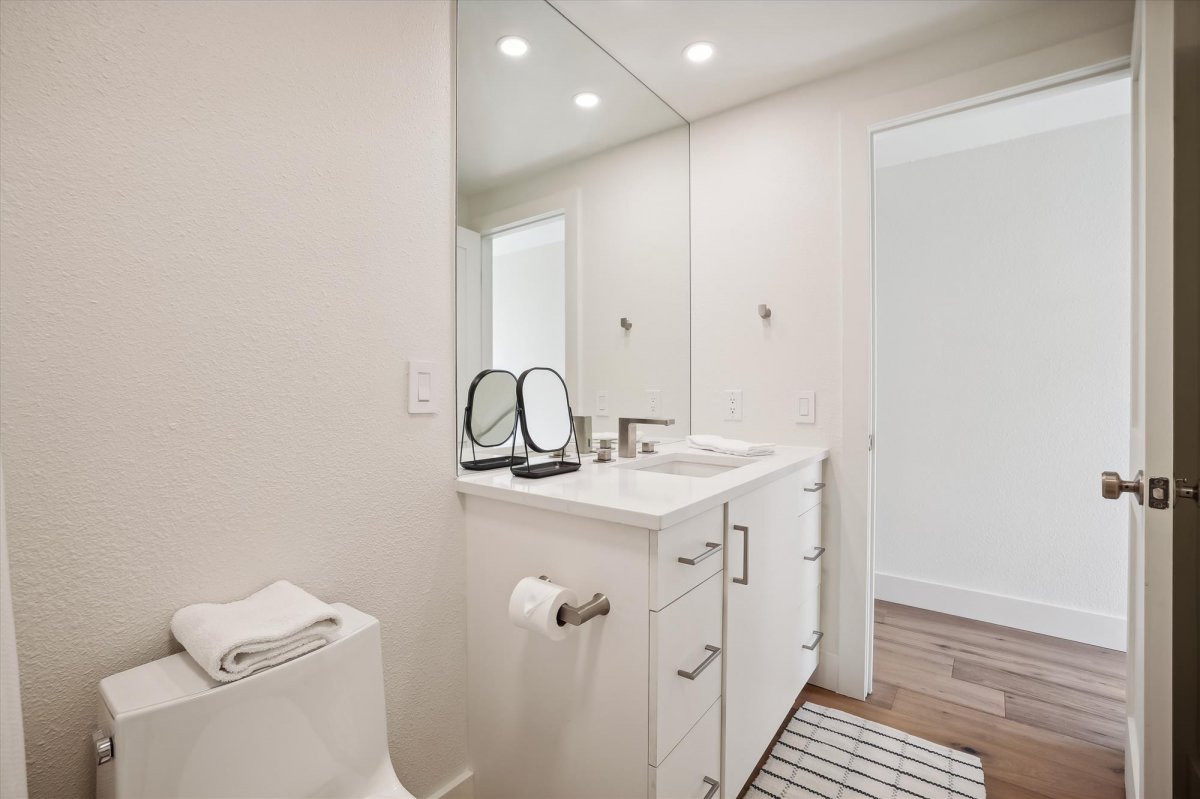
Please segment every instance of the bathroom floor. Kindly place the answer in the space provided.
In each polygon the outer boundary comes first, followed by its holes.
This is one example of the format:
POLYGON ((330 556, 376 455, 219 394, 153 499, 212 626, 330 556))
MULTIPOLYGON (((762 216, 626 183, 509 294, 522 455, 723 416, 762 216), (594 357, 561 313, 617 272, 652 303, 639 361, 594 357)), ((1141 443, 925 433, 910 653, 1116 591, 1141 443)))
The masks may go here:
POLYGON ((809 685, 795 705, 810 701, 879 722, 941 744, 977 754, 983 761, 988 799, 1105 799, 1124 796, 1125 653, 881 601, 876 603, 874 691, 865 703, 809 685))

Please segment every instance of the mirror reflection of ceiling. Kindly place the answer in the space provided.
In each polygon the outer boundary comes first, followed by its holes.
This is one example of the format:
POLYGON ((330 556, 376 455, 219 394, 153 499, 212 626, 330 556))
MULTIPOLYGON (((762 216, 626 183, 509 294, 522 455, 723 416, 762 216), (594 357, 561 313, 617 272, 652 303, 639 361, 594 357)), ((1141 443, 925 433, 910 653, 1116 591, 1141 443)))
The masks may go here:
POLYGON ((458 7, 458 178, 460 194, 474 194, 685 123, 683 119, 544 0, 460 0, 458 7), (503 54, 496 44, 505 36, 518 36, 528 42, 528 52, 516 58, 503 54), (573 100, 580 92, 594 92, 601 100, 594 108, 580 108, 573 100))
MULTIPOLYGON (((1049 6, 1062 0, 779 0, 703 0, 697 3, 674 0, 550 0, 557 8, 690 121, 878 59, 935 42, 987 24, 1049 6), (681 55, 685 47, 694 42, 711 42, 716 48, 713 58, 701 65, 691 64, 681 55)), ((1107 13, 1131 13, 1132 2, 1113 0, 1107 13)))

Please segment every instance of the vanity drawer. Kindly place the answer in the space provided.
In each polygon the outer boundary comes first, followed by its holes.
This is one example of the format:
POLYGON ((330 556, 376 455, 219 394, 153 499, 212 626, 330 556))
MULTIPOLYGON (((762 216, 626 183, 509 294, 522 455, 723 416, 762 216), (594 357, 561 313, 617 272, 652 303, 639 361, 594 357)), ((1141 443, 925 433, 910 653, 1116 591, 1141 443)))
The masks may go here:
POLYGON ((797 473, 799 485, 797 489, 798 495, 798 502, 797 513, 802 514, 821 503, 824 494, 823 481, 823 462, 819 461, 804 468, 797 473))
POLYGON ((719 506, 666 529, 651 532, 650 609, 657 612, 722 569, 723 556, 721 549, 724 525, 724 506, 719 506), (709 543, 716 544, 716 547, 708 547, 709 543))
POLYGON ((661 766, 648 766, 649 778, 648 799, 703 799, 707 796, 719 797, 721 713, 720 701, 716 701, 665 760, 661 766))
POLYGON ((822 507, 818 505, 796 518, 795 523, 800 555, 797 580, 801 587, 802 602, 808 602, 819 598, 820 585, 822 581, 822 570, 824 563, 825 551, 821 543, 822 507))
POLYGON ((652 766, 659 765, 720 696, 722 675, 722 578, 719 572, 659 612, 650 612, 649 735, 648 763, 652 766))

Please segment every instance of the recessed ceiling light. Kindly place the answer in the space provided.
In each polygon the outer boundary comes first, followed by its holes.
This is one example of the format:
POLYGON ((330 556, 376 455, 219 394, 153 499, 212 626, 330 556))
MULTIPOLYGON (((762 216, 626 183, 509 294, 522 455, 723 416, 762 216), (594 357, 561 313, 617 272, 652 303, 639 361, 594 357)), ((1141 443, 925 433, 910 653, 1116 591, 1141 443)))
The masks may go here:
POLYGON ((524 39, 517 36, 505 36, 497 42, 498 49, 505 55, 516 58, 525 55, 529 49, 529 43, 524 39))
POLYGON ((684 53, 685 57, 690 61, 694 63, 702 63, 708 60, 713 56, 715 49, 711 43, 705 42, 696 42, 685 48, 684 53))
POLYGON ((600 103, 600 98, 595 93, 589 92, 582 92, 574 96, 574 101, 576 105, 582 108, 592 108, 596 106, 600 103))

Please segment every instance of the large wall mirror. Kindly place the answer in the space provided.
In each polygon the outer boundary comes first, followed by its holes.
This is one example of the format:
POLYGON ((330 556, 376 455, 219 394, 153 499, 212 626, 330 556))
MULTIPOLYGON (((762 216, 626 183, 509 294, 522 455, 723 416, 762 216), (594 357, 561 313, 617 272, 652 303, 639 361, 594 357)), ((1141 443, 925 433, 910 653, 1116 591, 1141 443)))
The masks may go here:
POLYGON ((591 416, 594 433, 616 431, 618 417, 666 416, 677 421, 656 436, 663 440, 683 438, 690 428, 690 326, 689 133, 686 121, 544 0, 460 0, 458 9, 457 136, 457 378, 460 415, 473 378, 487 368, 520 374, 531 367, 549 367, 564 376, 575 415, 591 416))

